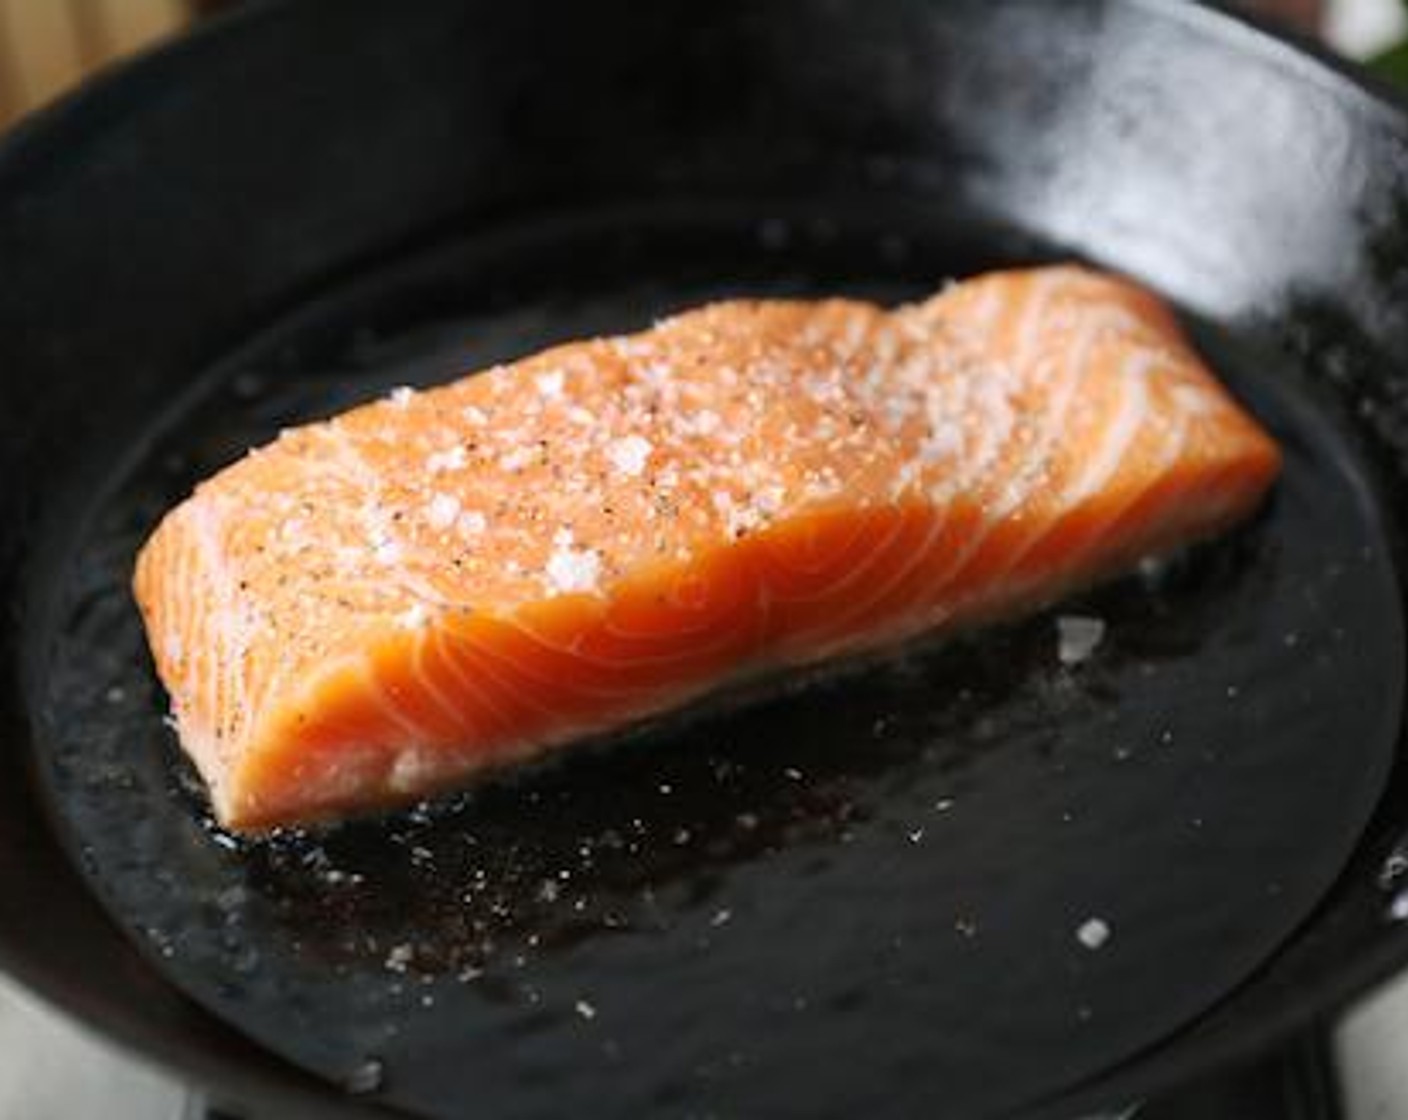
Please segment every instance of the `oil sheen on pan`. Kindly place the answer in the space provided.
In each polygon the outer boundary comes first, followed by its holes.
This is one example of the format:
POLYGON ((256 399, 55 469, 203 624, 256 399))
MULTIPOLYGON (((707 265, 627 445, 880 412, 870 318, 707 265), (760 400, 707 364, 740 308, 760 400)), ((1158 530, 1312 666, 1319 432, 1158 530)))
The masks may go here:
POLYGON ((162 415, 133 415, 94 456, 105 484, 82 488, 42 571, 54 610, 30 619, 35 772, 59 834, 91 890, 164 978, 209 1012, 292 1064, 416 1116, 559 1115, 563 1100, 590 1100, 599 1113, 991 1115, 1080 1082, 1185 1028, 1273 956, 1338 878, 1385 786, 1398 729, 1404 652, 1389 530, 1357 429, 1309 364, 1243 327, 1182 315, 1197 352, 1282 449, 1282 472, 1255 514, 1223 534, 1043 609, 894 648, 840 674, 799 671, 745 704, 678 712, 399 812, 322 829, 240 834, 222 828, 174 733, 130 589, 133 558, 158 522, 200 483, 286 429, 570 341, 637 332, 661 316, 730 298, 856 298, 890 308, 931 298, 936 279, 1067 257, 1068 248, 896 196, 881 206, 832 200, 761 222, 755 201, 594 211, 450 238, 303 297, 212 367, 162 415))
POLYGON ((1196 357, 1166 306, 1133 283, 1073 266, 992 273, 891 312, 861 301, 733 301, 678 315, 641 334, 566 345, 423 394, 406 390, 330 421, 289 431, 204 484, 161 525, 139 558, 135 586, 183 744, 207 782, 224 825, 253 831, 409 803, 489 769, 668 711, 727 686, 1021 613, 1169 549, 1215 534, 1254 511, 1281 466, 1278 448, 1196 357))

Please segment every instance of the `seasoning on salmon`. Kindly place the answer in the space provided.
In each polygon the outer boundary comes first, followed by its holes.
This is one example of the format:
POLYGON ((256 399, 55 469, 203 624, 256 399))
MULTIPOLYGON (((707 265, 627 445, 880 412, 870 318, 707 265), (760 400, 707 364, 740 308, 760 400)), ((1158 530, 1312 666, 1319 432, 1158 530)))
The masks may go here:
POLYGON ((1279 470, 1278 448, 1198 361, 1165 305, 1130 282, 1070 266, 985 275, 895 311, 849 300, 724 302, 681 314, 635 336, 574 343, 428 391, 403 390, 334 419, 291 430, 205 482, 164 520, 139 556, 134 587, 184 746, 207 781, 220 821, 245 831, 332 818, 410 801, 465 782, 470 775, 671 709, 730 683, 1032 608, 1158 552, 1218 532, 1253 510, 1279 470))

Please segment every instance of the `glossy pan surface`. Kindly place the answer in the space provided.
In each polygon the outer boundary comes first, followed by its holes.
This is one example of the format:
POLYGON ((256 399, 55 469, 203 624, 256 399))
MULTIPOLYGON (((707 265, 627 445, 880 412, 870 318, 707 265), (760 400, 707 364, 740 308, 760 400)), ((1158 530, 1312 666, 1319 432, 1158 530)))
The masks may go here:
POLYGON ((0 302, 6 538, 5 851, 0 937, 11 970, 90 1019, 157 1053, 247 1101, 336 1113, 382 1106, 428 1115, 547 1115, 570 1099, 616 1115, 647 1110, 991 1114, 1126 1099, 1305 1021, 1400 960, 1402 936, 1388 919, 1402 806, 1396 767, 1403 672, 1396 514, 1403 493, 1401 181, 1401 119, 1322 64, 1210 11, 1152 3, 930 4, 626 9, 269 4, 140 65, 33 125, 0 155, 0 244, 10 277, 0 302), (124 582, 139 537, 196 479, 286 425, 408 381, 430 382, 573 335, 625 328, 715 294, 856 292, 894 301, 982 267, 1071 255, 1133 273, 1179 302, 1208 357, 1286 443, 1290 469, 1267 514, 1231 538, 1066 607, 1106 619, 1110 637, 1088 666, 1059 665, 1052 614, 600 747, 424 813, 246 848, 214 832, 169 737, 124 582))

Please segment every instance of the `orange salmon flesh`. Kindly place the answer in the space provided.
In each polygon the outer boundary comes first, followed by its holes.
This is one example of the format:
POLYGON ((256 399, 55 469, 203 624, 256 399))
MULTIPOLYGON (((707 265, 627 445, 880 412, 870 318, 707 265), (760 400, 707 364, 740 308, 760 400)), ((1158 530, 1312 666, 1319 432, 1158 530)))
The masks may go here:
POLYGON ((184 748, 203 775, 222 824, 249 832, 364 813, 462 785, 475 774, 673 709, 738 680, 882 648, 912 637, 1016 614, 1122 570, 1144 557, 1221 531, 1254 510, 1279 471, 1279 449, 1198 360, 1165 304, 1127 280, 1065 266, 987 274, 895 311, 851 300, 721 302, 684 313, 633 336, 576 342, 427 391, 409 391, 285 433, 207 480, 163 520, 138 556, 133 587, 184 748))

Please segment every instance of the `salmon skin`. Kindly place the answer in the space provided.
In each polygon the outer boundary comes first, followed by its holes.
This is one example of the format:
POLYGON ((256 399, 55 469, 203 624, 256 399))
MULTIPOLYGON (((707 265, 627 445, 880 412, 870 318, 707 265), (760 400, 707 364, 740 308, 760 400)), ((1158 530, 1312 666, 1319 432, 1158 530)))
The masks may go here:
POLYGON ((989 274, 894 311, 852 300, 723 302, 683 313, 634 336, 576 342, 428 391, 403 390, 327 421, 293 429, 210 478, 164 519, 137 557, 134 590, 183 745, 206 781, 220 822, 244 831, 321 821, 402 804, 465 783, 471 775, 670 710, 740 679, 878 649, 911 637, 1021 613, 1157 553, 1221 531, 1254 509, 1280 470, 1278 447, 1214 380, 1160 300, 1128 281, 1080 268, 1060 266, 989 274))

